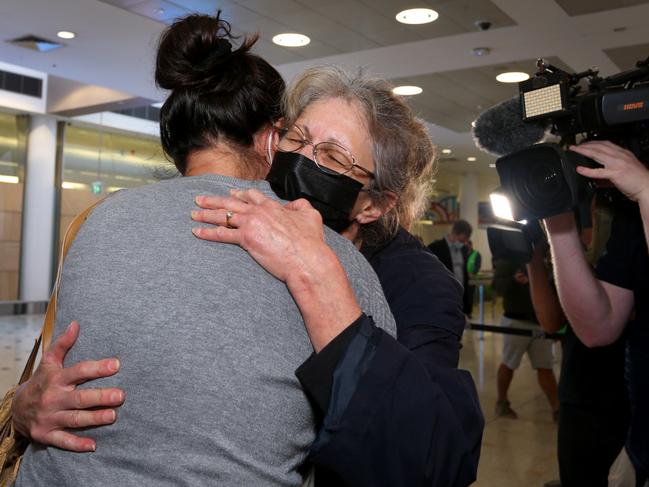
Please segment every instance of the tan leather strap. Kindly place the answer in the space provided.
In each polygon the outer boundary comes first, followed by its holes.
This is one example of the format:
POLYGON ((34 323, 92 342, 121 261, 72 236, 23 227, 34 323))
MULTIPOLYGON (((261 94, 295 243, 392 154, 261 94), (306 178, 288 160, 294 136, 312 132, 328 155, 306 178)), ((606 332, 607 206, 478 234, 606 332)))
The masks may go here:
MULTIPOLYGON (((96 202, 76 216, 67 229, 64 237, 60 256, 58 264, 57 275, 53 291, 47 307, 45 318, 40 337, 37 341, 36 350, 40 340, 43 352, 48 347, 51 341, 54 329, 57 303, 63 263, 69 249, 81 226, 95 207, 103 201, 103 199, 96 202)), ((33 368, 34 357, 29 356, 28 365, 31 360, 31 368, 33 368)), ((29 375, 32 375, 30 370, 29 375)))

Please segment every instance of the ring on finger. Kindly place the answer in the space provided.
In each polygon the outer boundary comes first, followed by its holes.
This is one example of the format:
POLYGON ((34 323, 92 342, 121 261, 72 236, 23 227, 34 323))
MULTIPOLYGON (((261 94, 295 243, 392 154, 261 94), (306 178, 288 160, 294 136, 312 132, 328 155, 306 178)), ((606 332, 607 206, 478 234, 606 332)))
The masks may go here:
POLYGON ((232 229, 230 228, 234 228, 231 223, 231 220, 233 216, 233 213, 230 211, 226 211, 226 227, 232 229))

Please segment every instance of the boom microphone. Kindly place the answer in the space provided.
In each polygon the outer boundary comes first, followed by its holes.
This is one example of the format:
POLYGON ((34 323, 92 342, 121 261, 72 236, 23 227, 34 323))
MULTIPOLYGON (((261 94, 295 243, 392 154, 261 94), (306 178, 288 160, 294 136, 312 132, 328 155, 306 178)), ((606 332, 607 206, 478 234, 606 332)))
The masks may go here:
POLYGON ((523 121, 519 98, 517 97, 491 107, 478 116, 472 126, 472 133, 476 146, 481 150, 497 156, 502 156, 531 146, 544 139, 546 133, 549 128, 549 124, 538 121, 528 122, 523 121))

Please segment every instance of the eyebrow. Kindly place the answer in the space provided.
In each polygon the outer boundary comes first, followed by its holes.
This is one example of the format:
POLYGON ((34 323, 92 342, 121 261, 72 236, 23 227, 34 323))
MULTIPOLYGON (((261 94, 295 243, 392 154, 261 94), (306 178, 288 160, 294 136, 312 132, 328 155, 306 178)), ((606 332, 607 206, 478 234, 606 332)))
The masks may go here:
MULTIPOLYGON (((333 137, 323 141, 321 142, 333 142, 337 144, 346 149, 346 150, 351 152, 351 149, 349 149, 349 144, 345 143, 344 143, 335 137, 333 137)), ((308 127, 303 125, 299 125, 296 123, 292 124, 294 125, 300 129, 307 138, 308 139, 312 142, 311 140, 311 136, 310 131, 308 127)))

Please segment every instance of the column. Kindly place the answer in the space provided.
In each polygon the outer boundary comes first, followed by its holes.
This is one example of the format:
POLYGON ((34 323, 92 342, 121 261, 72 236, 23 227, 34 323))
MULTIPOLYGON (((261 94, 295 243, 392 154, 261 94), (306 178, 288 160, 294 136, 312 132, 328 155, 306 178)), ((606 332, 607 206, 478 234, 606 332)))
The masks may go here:
POLYGON ((57 142, 57 122, 54 118, 42 115, 35 115, 31 117, 28 135, 24 187, 20 279, 20 288, 19 299, 25 301, 47 301, 51 292, 55 211, 56 192, 55 177, 57 142))
POLYGON ((460 218, 469 222, 472 226, 475 234, 478 224, 478 204, 479 198, 478 177, 478 173, 468 173, 463 176, 460 182, 459 201, 460 199, 460 218))

